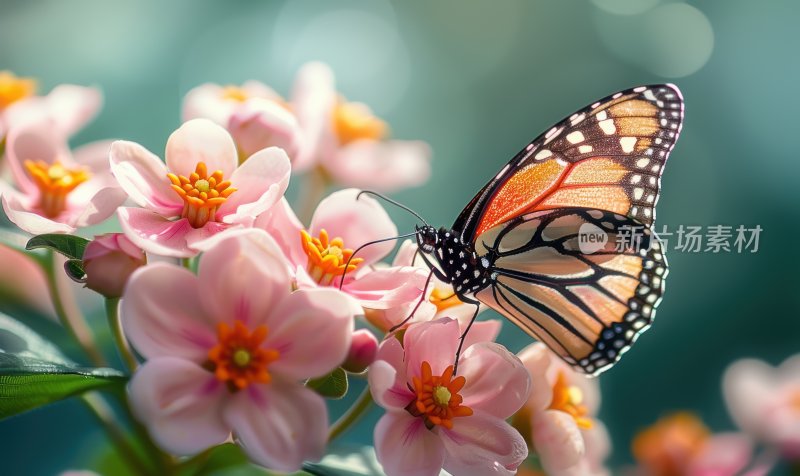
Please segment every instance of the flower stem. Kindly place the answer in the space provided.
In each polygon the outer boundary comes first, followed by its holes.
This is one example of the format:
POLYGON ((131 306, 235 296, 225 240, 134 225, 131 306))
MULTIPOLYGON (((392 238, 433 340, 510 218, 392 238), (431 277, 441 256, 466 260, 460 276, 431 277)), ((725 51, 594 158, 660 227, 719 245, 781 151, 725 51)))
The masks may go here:
POLYGON ((43 262, 43 268, 46 278, 52 302, 57 315, 61 323, 70 333, 87 354, 94 365, 101 366, 108 366, 102 354, 94 344, 93 333, 86 323, 68 287, 69 283, 63 279, 59 279, 58 273, 63 273, 62 262, 57 254, 48 249, 46 258, 43 262))
POLYGON ((151 474, 152 469, 142 462, 135 449, 129 442, 124 432, 117 424, 114 419, 113 411, 102 397, 94 393, 89 393, 80 397, 83 402, 97 419, 106 432, 119 453, 124 459, 128 461, 138 474, 151 474))
POLYGON ((354 403, 331 427, 328 438, 329 443, 339 437, 355 423, 370 408, 373 401, 369 387, 367 385, 354 403))
POLYGON ((119 298, 107 298, 105 301, 105 308, 109 326, 112 332, 116 345, 121 357, 128 369, 132 372, 137 368, 138 363, 124 335, 118 313, 119 305, 119 298))
POLYGON ((302 223, 308 225, 318 204, 323 197, 330 181, 322 168, 318 166, 311 170, 306 174, 305 179, 298 198, 298 217, 302 223))

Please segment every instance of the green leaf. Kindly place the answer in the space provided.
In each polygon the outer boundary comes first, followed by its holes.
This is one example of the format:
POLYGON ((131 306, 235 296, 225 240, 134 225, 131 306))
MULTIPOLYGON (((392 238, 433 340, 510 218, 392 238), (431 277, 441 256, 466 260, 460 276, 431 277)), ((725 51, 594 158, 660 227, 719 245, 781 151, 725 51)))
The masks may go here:
POLYGON ((53 345, 39 336, 26 326, 4 314, 0 314, 0 420, 26 411, 91 390, 110 388, 121 388, 128 379, 117 370, 106 368, 85 368, 69 360, 53 345))
POLYGON ((303 470, 315 476, 380 476, 385 475, 375 456, 374 449, 368 446, 360 448, 337 452, 330 453, 326 456, 318 463, 304 463, 303 470))
POLYGON ((334 399, 340 399, 347 393, 348 385, 348 380, 346 372, 341 368, 337 368, 329 374, 319 378, 311 379, 305 385, 324 397, 334 399))
POLYGON ((77 282, 85 283, 84 279, 86 274, 86 273, 83 267, 83 263, 81 260, 73 259, 68 259, 64 264, 64 268, 67 275, 73 280, 77 282))
POLYGON ((81 260, 89 240, 77 236, 62 234, 45 234, 32 237, 27 243, 26 249, 31 250, 39 248, 48 248, 60 253, 70 259, 81 260))

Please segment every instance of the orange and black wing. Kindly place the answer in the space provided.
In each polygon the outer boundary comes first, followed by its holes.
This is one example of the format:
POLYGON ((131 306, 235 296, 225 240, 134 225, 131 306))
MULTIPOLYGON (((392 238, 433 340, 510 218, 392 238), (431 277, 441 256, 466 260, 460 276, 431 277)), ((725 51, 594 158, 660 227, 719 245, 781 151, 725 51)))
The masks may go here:
POLYGON ((481 256, 491 256, 490 285, 475 294, 477 299, 495 309, 529 334, 545 344, 575 368, 590 375, 595 375, 613 365, 651 323, 663 293, 667 265, 660 242, 649 228, 629 217, 608 211, 588 208, 561 208, 530 213, 493 227, 476 237, 475 249, 481 256))
POLYGON ((655 219, 655 206, 660 192, 660 178, 665 162, 680 133, 683 117, 683 102, 680 92, 674 85, 660 84, 629 89, 607 97, 571 115, 537 138, 519 153, 478 193, 461 213, 452 227, 467 242, 496 226, 530 212, 568 207, 589 207, 609 211, 635 219, 648 227, 655 219))

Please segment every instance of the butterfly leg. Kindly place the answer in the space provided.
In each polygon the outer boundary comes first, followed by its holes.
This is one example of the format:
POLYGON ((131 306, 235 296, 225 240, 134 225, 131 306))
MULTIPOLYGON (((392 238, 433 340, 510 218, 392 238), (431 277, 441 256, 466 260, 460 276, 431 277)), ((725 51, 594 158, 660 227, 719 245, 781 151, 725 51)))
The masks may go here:
POLYGON ((478 301, 462 296, 458 296, 463 302, 475 305, 475 311, 468 324, 466 328, 462 334, 459 341, 459 345, 455 357, 454 366, 454 370, 453 374, 457 375, 458 368, 458 364, 464 341, 468 333, 476 319, 480 309, 480 304, 478 301))
POLYGON ((389 329, 389 333, 391 333, 402 327, 404 325, 413 317, 420 306, 425 299, 428 287, 434 275, 434 269, 432 269, 426 281, 420 297, 417 303, 410 314, 406 317, 403 321, 389 329))

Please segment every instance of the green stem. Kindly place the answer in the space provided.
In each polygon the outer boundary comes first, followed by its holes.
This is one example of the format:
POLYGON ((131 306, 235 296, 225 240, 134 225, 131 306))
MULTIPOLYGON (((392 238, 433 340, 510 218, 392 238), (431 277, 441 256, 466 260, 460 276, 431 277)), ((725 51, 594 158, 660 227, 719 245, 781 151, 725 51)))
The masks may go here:
POLYGON ((106 432, 120 455, 131 464, 138 474, 152 474, 152 469, 148 467, 145 463, 141 461, 134 448, 129 442, 123 430, 119 427, 114 419, 113 412, 104 399, 95 393, 89 393, 80 397, 83 402, 97 419, 106 432))
POLYGON ((119 305, 119 298, 107 298, 105 301, 105 308, 109 326, 112 332, 116 345, 121 357, 128 369, 132 372, 136 370, 138 363, 133 353, 127 340, 124 335, 118 313, 119 305))
POLYGON ((331 427, 328 438, 329 443, 339 437, 353 425, 370 407, 373 401, 369 387, 367 385, 354 403, 331 427))
POLYGON ((327 176, 326 172, 320 167, 315 167, 306 174, 302 189, 298 198, 298 217, 302 223, 308 225, 318 204, 324 196, 325 192, 330 181, 327 176))
POLYGON ((59 273, 63 273, 62 262, 57 254, 51 250, 48 250, 43 266, 52 302, 59 320, 88 355, 93 364, 100 366, 108 366, 102 354, 94 344, 94 338, 91 330, 86 323, 69 289, 66 289, 69 284, 66 280, 59 280, 59 273))

